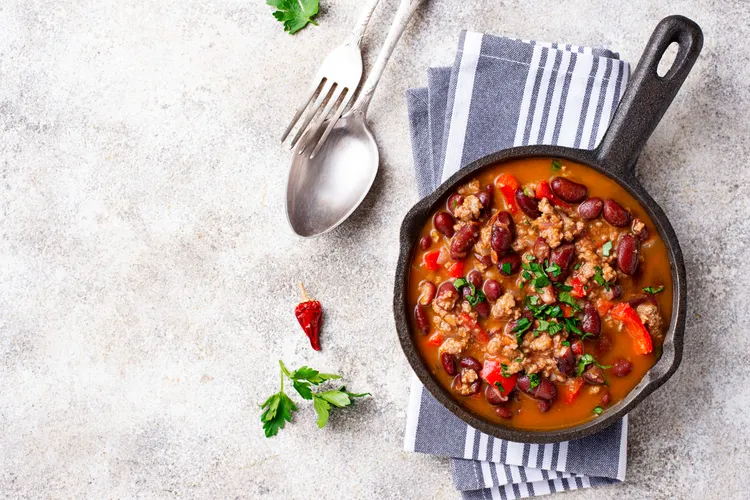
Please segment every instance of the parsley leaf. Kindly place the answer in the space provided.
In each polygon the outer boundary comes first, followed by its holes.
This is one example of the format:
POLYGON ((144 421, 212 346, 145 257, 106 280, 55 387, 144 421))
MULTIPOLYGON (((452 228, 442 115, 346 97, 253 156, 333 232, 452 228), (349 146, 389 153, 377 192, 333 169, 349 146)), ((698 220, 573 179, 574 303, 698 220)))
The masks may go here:
POLYGON ((553 171, 557 171, 561 170, 562 166, 562 164, 560 160, 555 159, 553 160, 552 161, 552 165, 551 167, 553 171))
POLYGON ((558 296, 559 301, 569 305, 576 311, 582 310, 581 309, 576 300, 568 291, 561 291, 558 296))
POLYGON ((501 393, 505 393, 505 390, 500 382, 495 382, 495 386, 501 393))
POLYGON ((544 270, 548 273, 552 275, 552 277, 558 277, 561 273, 561 269, 559 265, 555 263, 554 263, 550 265, 544 270))
POLYGON ((313 406, 318 416, 317 423, 319 428, 326 425, 331 407, 342 408, 352 404, 353 399, 371 395, 367 393, 358 394, 346 391, 344 386, 337 390, 329 390, 321 392, 312 392, 312 386, 317 386, 327 381, 342 378, 337 374, 322 373, 309 367, 304 366, 292 372, 287 369, 283 362, 279 360, 281 381, 279 392, 269 397, 261 406, 262 410, 261 419, 266 437, 271 437, 277 435, 280 429, 285 427, 286 422, 291 422, 292 413, 297 410, 297 405, 284 393, 284 381, 285 377, 291 380, 294 388, 302 398, 313 401, 313 406))
POLYGON ((508 275, 511 273, 511 268, 512 270, 511 264, 507 262, 504 262, 501 267, 502 273, 508 275))
POLYGON ((588 365, 593 364, 603 369, 608 369, 612 367, 610 366, 601 365, 597 362, 592 355, 588 354, 584 354, 578 363, 577 372, 577 376, 580 377, 588 365))
POLYGON ((597 415, 601 415, 603 413, 603 409, 599 406, 598 406, 593 409, 593 413, 597 415))
POLYGON ((562 341, 561 343, 562 345, 570 347, 571 345, 572 344, 568 341, 562 341))
POLYGON ((654 295, 664 290, 664 286, 660 286, 657 288, 649 287, 642 288, 644 292, 654 295))
POLYGON ((511 331, 511 333, 522 333, 529 329, 531 325, 531 321, 527 318, 524 317, 519 320, 517 324, 511 331))
POLYGON ((610 256, 610 255, 613 245, 611 241, 607 241, 602 247, 602 255, 606 257, 610 256))
POLYGON ((476 290, 472 295, 466 297, 466 299, 470 304, 472 307, 476 307, 479 303, 485 300, 486 300, 486 298, 485 294, 481 291, 476 290))
POLYGON ((578 270, 583 264, 583 262, 582 261, 578 262, 574 267, 574 270, 578 270))
POLYGON ((470 284, 465 278, 457 278, 453 283, 453 285, 455 289, 460 291, 462 287, 467 285, 470 284))
POLYGON ((501 373, 504 378, 508 378, 511 376, 508 372, 508 366, 505 364, 501 364, 501 373))
POLYGON ((267 5, 277 8, 273 15, 276 19, 284 24, 284 31, 293 34, 305 27, 309 23, 317 26, 317 23, 312 19, 318 14, 319 6, 319 0, 267 0, 267 5))
POLYGON ((533 389, 539 386, 540 382, 540 378, 538 374, 534 373, 529 375, 528 376, 530 383, 530 388, 533 389))
POLYGON ((611 284, 604 279, 602 272, 602 268, 598 266, 595 267, 596 273, 594 277, 594 281, 601 286, 604 286, 607 291, 611 290, 610 289, 611 284))

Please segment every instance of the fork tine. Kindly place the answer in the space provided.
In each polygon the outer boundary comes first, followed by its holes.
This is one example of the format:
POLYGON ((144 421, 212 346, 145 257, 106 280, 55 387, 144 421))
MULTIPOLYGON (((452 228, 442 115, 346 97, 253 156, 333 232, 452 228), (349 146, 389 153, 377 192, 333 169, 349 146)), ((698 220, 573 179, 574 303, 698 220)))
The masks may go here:
POLYGON ((323 111, 309 128, 309 134, 307 134, 308 139, 299 149, 298 154, 301 154, 313 144, 312 140, 319 136, 319 132, 324 124, 331 111, 341 98, 346 96, 348 89, 346 88, 337 87, 332 95, 323 111))
POLYGON ((335 125, 338 121, 354 94, 349 94, 347 99, 346 93, 338 108, 333 116, 331 117, 330 122, 323 134, 318 141, 309 158, 313 159, 323 146, 335 125))
POLYGON ((313 104, 308 110, 302 123, 299 127, 295 136, 291 142, 290 149, 293 149, 302 135, 321 107, 326 98, 328 98, 331 93, 335 91, 336 82, 327 81, 313 104))
POLYGON ((292 120, 284 132, 281 138, 281 143, 285 140, 297 122, 304 111, 312 100, 316 95, 316 94, 321 88, 325 82, 325 78, 322 78, 317 84, 313 84, 310 89, 306 98, 300 104, 296 110, 295 114, 292 120))

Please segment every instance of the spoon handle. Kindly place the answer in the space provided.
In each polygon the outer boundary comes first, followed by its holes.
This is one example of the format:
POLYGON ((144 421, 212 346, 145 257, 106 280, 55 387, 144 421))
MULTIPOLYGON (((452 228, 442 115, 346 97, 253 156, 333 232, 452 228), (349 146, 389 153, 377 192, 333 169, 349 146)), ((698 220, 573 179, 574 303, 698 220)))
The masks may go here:
POLYGON ((380 0, 370 0, 369 4, 362 12, 356 24, 351 33, 350 38, 347 44, 359 46, 363 38, 365 31, 376 8, 380 0))
POLYGON ((352 108, 351 112, 365 114, 385 68, 395 47, 402 35, 415 11, 426 0, 401 0, 399 7, 384 44, 370 73, 362 88, 358 97, 352 108))

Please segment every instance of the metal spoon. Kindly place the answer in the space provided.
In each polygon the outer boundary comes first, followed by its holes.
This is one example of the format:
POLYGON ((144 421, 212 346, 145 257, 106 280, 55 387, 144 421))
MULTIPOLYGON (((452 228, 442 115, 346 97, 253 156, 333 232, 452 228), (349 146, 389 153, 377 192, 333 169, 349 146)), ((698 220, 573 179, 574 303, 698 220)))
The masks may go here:
POLYGON ((316 135, 307 134, 300 140, 294 153, 288 180, 286 204, 287 217, 291 227, 299 236, 308 237, 320 235, 338 226, 358 207, 369 191, 376 176, 379 165, 379 152, 373 135, 366 124, 366 112, 381 76, 395 47, 413 14, 425 0, 401 0, 397 13, 378 57, 354 105, 333 127, 327 140, 320 149, 311 157, 303 153, 317 143, 316 135))

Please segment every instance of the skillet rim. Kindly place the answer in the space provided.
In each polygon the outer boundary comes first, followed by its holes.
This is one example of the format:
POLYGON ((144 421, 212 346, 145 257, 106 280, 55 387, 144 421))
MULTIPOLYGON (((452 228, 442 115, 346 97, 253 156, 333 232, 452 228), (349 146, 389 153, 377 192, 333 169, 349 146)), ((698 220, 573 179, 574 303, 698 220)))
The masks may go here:
POLYGON ((672 376, 681 363, 684 343, 684 333, 687 311, 687 288, 684 258, 675 232, 663 210, 641 185, 635 175, 635 163, 631 168, 614 171, 603 167, 598 157, 598 150, 585 150, 549 145, 531 145, 505 149, 482 157, 455 173, 432 193, 415 204, 404 217, 399 234, 400 245, 394 287, 394 316, 401 347, 411 367, 423 385, 439 402, 460 419, 480 431, 498 438, 518 442, 546 444, 583 438, 608 427, 631 411, 672 376), (407 272, 418 233, 432 211, 447 193, 478 171, 507 161, 533 157, 556 158, 573 161, 594 169, 616 182, 633 196, 648 213, 667 248, 673 284, 673 307, 668 330, 665 335, 661 357, 626 397, 606 411, 601 416, 571 427, 540 431, 515 429, 489 420, 463 406, 431 375, 414 342, 410 324, 405 290, 408 278, 407 272))

